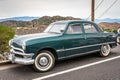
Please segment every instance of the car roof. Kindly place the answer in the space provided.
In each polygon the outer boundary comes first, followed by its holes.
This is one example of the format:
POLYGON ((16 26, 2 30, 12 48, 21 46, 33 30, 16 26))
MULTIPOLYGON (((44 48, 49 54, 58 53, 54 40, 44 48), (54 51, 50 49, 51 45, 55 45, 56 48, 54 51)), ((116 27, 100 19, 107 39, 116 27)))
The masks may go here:
POLYGON ((60 20, 62 21, 57 21, 53 23, 65 23, 78 22, 85 22, 94 23, 90 21, 80 20, 60 20))

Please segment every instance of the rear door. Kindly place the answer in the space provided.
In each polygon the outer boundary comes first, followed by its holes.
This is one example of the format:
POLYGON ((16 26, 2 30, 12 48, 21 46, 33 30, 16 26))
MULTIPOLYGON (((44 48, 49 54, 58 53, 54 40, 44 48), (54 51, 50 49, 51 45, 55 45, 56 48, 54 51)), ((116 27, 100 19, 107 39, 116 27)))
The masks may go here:
POLYGON ((85 47, 87 52, 90 51, 95 51, 100 50, 100 47, 102 42, 102 38, 101 34, 98 29, 97 26, 92 23, 83 23, 84 30, 85 36, 85 43, 86 47, 85 47))

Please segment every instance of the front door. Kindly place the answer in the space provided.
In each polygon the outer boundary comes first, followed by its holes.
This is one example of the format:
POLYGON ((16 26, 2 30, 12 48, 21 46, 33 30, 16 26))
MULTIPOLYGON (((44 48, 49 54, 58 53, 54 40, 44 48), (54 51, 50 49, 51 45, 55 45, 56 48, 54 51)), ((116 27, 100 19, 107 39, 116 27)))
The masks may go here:
POLYGON ((69 24, 68 28, 65 34, 64 35, 64 41, 65 45, 64 43, 64 48, 66 56, 70 56, 75 55, 82 52, 80 49, 80 47, 81 47, 85 45, 84 40, 85 42, 85 36, 83 34, 83 27, 81 23, 71 23, 73 24, 69 24))

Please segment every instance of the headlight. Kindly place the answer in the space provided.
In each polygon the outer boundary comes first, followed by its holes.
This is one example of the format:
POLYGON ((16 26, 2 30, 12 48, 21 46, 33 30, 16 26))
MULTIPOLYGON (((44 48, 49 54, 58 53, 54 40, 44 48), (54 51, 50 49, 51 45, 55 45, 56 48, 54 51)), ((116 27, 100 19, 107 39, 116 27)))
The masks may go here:
POLYGON ((9 46, 13 45, 12 44, 13 39, 9 40, 9 46))
POLYGON ((25 50, 26 48, 26 43, 24 41, 22 44, 22 49, 25 50))

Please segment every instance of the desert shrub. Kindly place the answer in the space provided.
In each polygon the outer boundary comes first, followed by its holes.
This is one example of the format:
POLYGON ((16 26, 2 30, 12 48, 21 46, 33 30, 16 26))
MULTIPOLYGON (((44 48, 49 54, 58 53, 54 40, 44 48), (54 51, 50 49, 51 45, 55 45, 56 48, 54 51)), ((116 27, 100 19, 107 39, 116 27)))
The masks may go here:
POLYGON ((103 31, 111 32, 111 30, 109 29, 107 29, 103 31))
POLYGON ((13 38, 13 37, 15 33, 13 29, 9 27, 1 25, 0 26, 0 54, 1 54, 8 51, 9 49, 8 43, 11 38, 13 38))
POLYGON ((117 34, 117 28, 113 28, 115 29, 112 29, 112 33, 113 32, 117 34))

